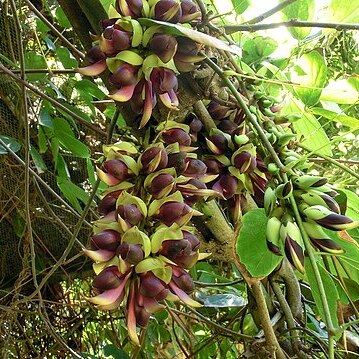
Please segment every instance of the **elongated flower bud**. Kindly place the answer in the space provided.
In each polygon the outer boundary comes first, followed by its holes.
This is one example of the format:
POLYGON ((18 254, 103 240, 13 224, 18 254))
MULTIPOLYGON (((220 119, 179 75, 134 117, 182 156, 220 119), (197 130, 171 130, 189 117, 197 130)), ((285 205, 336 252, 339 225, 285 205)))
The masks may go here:
POLYGON ((185 161, 187 154, 186 152, 177 152, 179 153, 169 154, 168 157, 168 167, 174 167, 178 175, 182 174, 183 172, 186 168, 186 161, 185 161))
POLYGON ((154 275, 151 271, 141 275, 140 292, 143 295, 151 298, 155 298, 158 301, 162 300, 166 298, 169 292, 169 291, 165 283, 154 275))
POLYGON ((120 14, 124 16, 128 16, 134 19, 141 17, 143 5, 143 0, 117 0, 116 5, 116 9, 120 14))
MULTIPOLYGON (((106 184, 113 185, 118 184, 123 181, 129 178, 130 176, 128 169, 128 168, 125 163, 120 160, 113 159, 111 160, 104 161, 101 167, 102 171, 118 180, 113 183, 109 183, 109 181, 105 182, 106 184)), ((103 180, 105 179, 100 178, 103 180)))
POLYGON ((123 63, 123 64, 119 66, 115 72, 109 77, 109 81, 113 84, 118 87, 124 86, 133 85, 137 82, 137 73, 138 69, 137 67, 127 63, 123 63))
POLYGON ((204 162, 207 167, 207 174, 215 175, 216 174, 220 174, 222 171, 224 166, 218 160, 214 159, 207 159, 209 160, 204 160, 204 162))
POLYGON ((155 34, 152 38, 149 44, 152 51, 160 58, 162 62, 166 63, 172 59, 177 49, 177 43, 176 39, 172 36, 167 34, 155 34))
POLYGON ((170 91, 171 90, 175 90, 176 92, 178 85, 177 78, 174 72, 170 69, 169 69, 162 67, 157 67, 152 70, 150 77, 151 82, 152 81, 154 91, 158 94, 163 94, 170 91))
POLYGON ((207 170, 207 167, 203 161, 197 159, 191 158, 187 158, 186 161, 186 168, 183 174, 188 177, 192 177, 199 178, 205 175, 207 170))
POLYGON ((118 287, 121 283, 121 274, 119 271, 117 266, 111 266, 106 268, 97 275, 92 284, 93 287, 97 290, 101 292, 118 287))
POLYGON ((102 199, 98 205, 98 212, 103 216, 115 210, 116 208, 116 202, 118 197, 122 191, 114 191, 109 193, 103 198, 102 199))
POLYGON ((192 210, 187 204, 179 202, 170 201, 164 203, 160 208, 159 213, 154 217, 159 220, 167 226, 170 227, 173 223, 177 223, 180 227, 181 226, 187 223, 191 216, 192 210))
POLYGON ((140 160, 142 166, 142 170, 147 173, 151 173, 155 171, 160 170, 166 167, 168 163, 168 157, 167 153, 163 148, 157 147, 152 147, 148 149, 141 155, 140 160))
POLYGON ((188 294, 192 293, 193 292, 195 288, 194 283, 191 277, 185 270, 180 267, 176 267, 172 267, 173 272, 172 279, 175 284, 181 289, 188 294))
POLYGON ((216 134, 214 135, 209 137, 208 139, 206 138, 207 145, 211 152, 217 155, 219 155, 223 154, 229 149, 228 144, 228 139, 222 134, 216 134))
POLYGON ((172 128, 162 132, 162 138, 164 142, 168 145, 174 143, 179 143, 180 146, 190 146, 191 144, 191 139, 188 133, 182 129, 178 128, 172 128))
POLYGON ((120 243, 121 239, 121 235, 117 232, 113 230, 108 229, 93 235, 92 236, 90 240, 92 250, 93 249, 104 249, 110 251, 116 251, 116 250, 120 243))
MULTIPOLYGON (((227 106, 220 105, 219 103, 215 101, 211 101, 208 106, 208 111, 213 119, 216 120, 222 120, 229 116, 233 111, 227 106)), ((235 124, 231 121, 230 122, 234 124, 233 125, 235 124)))
POLYGON ((174 0, 159 0, 154 6, 154 18, 157 20, 169 22, 174 23, 178 23, 181 18, 182 14, 182 12, 180 4, 174 0))
POLYGON ((117 209, 117 213, 118 217, 119 217, 129 225, 129 227, 138 225, 144 218, 144 216, 135 204, 128 204, 126 205, 119 205, 117 209))
POLYGON ((323 206, 319 205, 315 205, 307 208, 303 210, 303 214, 309 219, 314 221, 319 224, 325 228, 336 231, 343 230, 351 229, 355 228, 359 226, 359 221, 354 221, 348 217, 344 216, 345 215, 340 215, 331 211, 327 208, 323 206))
POLYGON ((219 180, 215 182, 215 183, 212 187, 212 189, 220 193, 227 199, 231 198, 236 193, 238 186, 238 179, 233 176, 229 174, 224 175, 220 176, 219 180))
POLYGON ((175 180, 173 176, 169 174, 160 174, 153 179, 150 186, 149 191, 152 195, 153 197, 157 199, 161 198, 165 195, 169 195, 174 190, 175 186, 175 180))
POLYGON ((182 23, 186 23, 190 22, 194 20, 200 21, 201 17, 201 13, 200 10, 197 5, 193 2, 189 0, 181 0, 180 4, 181 4, 182 15, 180 21, 182 23))
POLYGON ((121 258, 129 264, 134 265, 138 264, 139 262, 143 260, 144 256, 144 252, 139 244, 129 244, 125 242, 119 246, 117 252, 121 257, 121 258))

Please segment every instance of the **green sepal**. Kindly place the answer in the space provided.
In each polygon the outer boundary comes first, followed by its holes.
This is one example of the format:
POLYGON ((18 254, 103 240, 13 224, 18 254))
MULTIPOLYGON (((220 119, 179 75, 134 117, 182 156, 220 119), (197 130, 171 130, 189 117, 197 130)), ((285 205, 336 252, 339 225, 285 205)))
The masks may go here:
POLYGON ((139 230, 137 226, 134 226, 125 232, 122 237, 122 242, 125 242, 129 244, 137 244, 141 245, 144 252, 144 258, 148 257, 151 251, 151 242, 148 236, 143 232, 139 230))
POLYGON ((132 195, 125 191, 121 193, 117 199, 116 205, 116 209, 119 205, 136 205, 143 215, 145 218, 147 215, 147 207, 144 201, 138 197, 132 195))
POLYGON ((183 238, 183 234, 181 228, 175 223, 170 226, 171 227, 164 226, 157 229, 155 233, 151 236, 151 252, 155 254, 159 251, 162 245, 163 241, 170 240, 179 240, 183 238))

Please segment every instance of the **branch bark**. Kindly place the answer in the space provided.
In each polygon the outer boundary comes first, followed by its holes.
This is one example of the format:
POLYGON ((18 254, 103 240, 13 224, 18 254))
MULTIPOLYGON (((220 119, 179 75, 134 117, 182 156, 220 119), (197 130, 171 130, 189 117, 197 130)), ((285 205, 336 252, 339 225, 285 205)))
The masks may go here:
POLYGON ((305 21, 300 21, 293 19, 287 22, 283 22, 264 24, 253 24, 231 25, 225 25, 224 28, 226 34, 232 34, 238 32, 253 32, 257 31, 262 30, 274 29, 282 26, 287 27, 307 27, 326 28, 330 28, 334 29, 338 31, 345 30, 359 30, 359 24, 339 23, 313 22, 305 21))

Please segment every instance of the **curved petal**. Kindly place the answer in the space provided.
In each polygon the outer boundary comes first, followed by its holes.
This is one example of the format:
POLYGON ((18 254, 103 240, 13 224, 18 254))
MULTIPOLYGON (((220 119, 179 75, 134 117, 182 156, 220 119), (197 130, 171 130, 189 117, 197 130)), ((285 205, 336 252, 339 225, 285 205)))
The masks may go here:
POLYGON ((192 307, 202 307, 202 305, 198 302, 194 300, 186 293, 181 289, 172 281, 169 284, 170 289, 174 292, 181 301, 188 305, 192 307))
POLYGON ((115 252, 102 249, 96 250, 92 250, 84 249, 83 251, 85 254, 86 255, 96 262, 105 262, 109 260, 114 257, 115 253, 115 252))
POLYGON ((100 74, 106 70, 107 69, 107 65, 105 60, 101 60, 97 62, 95 62, 95 63, 85 67, 81 68, 77 68, 76 71, 86 76, 96 76, 100 74))
POLYGON ((125 102, 131 99, 135 88, 135 84, 131 84, 133 85, 123 86, 120 89, 113 93, 107 96, 109 97, 116 101, 121 102, 125 102))

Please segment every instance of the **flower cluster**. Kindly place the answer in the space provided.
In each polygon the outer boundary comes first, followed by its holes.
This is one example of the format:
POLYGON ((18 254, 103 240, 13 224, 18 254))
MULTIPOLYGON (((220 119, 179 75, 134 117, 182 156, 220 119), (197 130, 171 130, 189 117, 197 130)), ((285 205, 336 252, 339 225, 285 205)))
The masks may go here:
MULTIPOLYGON (((218 105, 217 110, 221 107, 223 111, 221 115, 218 111, 214 118, 219 121, 216 129, 212 129, 209 135, 204 138, 205 143, 203 147, 207 148, 207 152, 204 156, 204 162, 208 168, 208 173, 219 176, 211 184, 212 189, 222 194, 229 204, 234 209, 239 205, 240 195, 248 193, 252 195, 258 206, 263 206, 264 191, 267 183, 267 169, 251 138, 252 136, 244 122, 236 123, 237 111, 228 110, 225 106, 218 105), (219 116, 225 116, 223 119, 219 116)), ((215 110, 212 102, 209 106, 210 113, 213 117, 215 110)))
POLYGON ((148 1, 144 0, 118 0, 115 8, 111 7, 109 11, 109 19, 102 21, 103 33, 99 36, 94 36, 94 45, 89 51, 86 57, 88 65, 77 70, 81 73, 88 76, 96 76, 109 69, 108 80, 113 89, 109 97, 118 102, 128 102, 135 113, 142 114, 140 128, 144 126, 150 118, 158 99, 168 108, 172 110, 177 110, 179 105, 176 93, 178 86, 176 74, 194 70, 203 58, 198 55, 200 46, 189 38, 177 37, 164 33, 164 29, 157 23, 148 23, 149 19, 163 22, 176 23, 195 23, 200 20, 201 14, 196 4, 189 0, 183 0, 179 1, 171 0, 148 1))
POLYGON ((159 126, 157 138, 161 141, 151 145, 143 150, 128 142, 121 142, 103 147, 105 160, 97 170, 98 176, 108 187, 104 192, 98 207, 102 217, 94 223, 94 232, 90 241, 90 249, 85 249, 85 254, 94 260, 94 270, 97 275, 93 283, 97 295, 88 299, 102 309, 115 309, 125 300, 127 324, 131 339, 138 344, 136 326, 145 327, 151 314, 163 308, 162 300, 180 300, 192 306, 201 305, 188 296, 194 291, 194 284, 187 271, 200 259, 207 256, 199 253, 199 240, 192 232, 189 222, 193 216, 202 215, 192 206, 202 199, 221 195, 215 191, 207 188, 206 182, 213 181, 217 175, 208 174, 205 163, 196 158, 195 148, 191 146, 191 139, 188 134, 189 126, 169 121, 159 126))

